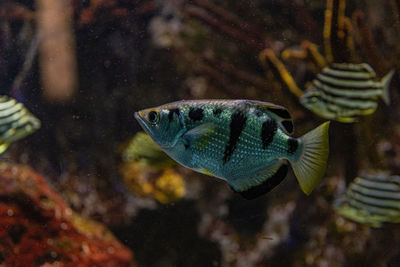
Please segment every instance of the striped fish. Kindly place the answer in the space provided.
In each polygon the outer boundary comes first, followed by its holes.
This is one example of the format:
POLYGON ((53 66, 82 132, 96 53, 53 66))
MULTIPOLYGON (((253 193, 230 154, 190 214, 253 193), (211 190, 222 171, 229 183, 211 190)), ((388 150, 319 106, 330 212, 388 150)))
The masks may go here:
POLYGON ((143 128, 167 154, 182 165, 199 172, 226 180, 234 191, 238 192, 247 199, 255 198, 269 191, 280 183, 286 176, 289 162, 292 167, 302 189, 306 194, 310 194, 324 174, 329 151, 328 136, 329 121, 299 138, 289 137, 293 130, 293 124, 289 112, 283 107, 265 102, 245 100, 194 100, 176 102, 136 112, 135 117, 143 128))
POLYGON ((11 143, 16 141, 30 134, 40 128, 40 121, 33 115, 27 110, 23 104, 18 102, 14 99, 10 97, 6 96, 0 96, 0 154, 4 152, 8 148, 11 143))
POLYGON ((400 223, 400 176, 391 176, 384 173, 378 173, 371 175, 366 175, 361 177, 357 177, 350 185, 347 191, 343 197, 337 201, 335 209, 340 214, 345 217, 354 221, 376 227, 380 227, 385 222, 400 223))
POLYGON ((334 63, 329 66, 324 68, 313 81, 311 85, 300 99, 300 101, 305 107, 323 118, 336 120, 341 122, 350 123, 356 121, 357 117, 372 114, 377 108, 377 101, 380 96, 387 105, 390 101, 389 94, 389 84, 395 71, 390 71, 381 81, 377 81, 375 71, 366 63, 359 64, 339 63, 334 63))

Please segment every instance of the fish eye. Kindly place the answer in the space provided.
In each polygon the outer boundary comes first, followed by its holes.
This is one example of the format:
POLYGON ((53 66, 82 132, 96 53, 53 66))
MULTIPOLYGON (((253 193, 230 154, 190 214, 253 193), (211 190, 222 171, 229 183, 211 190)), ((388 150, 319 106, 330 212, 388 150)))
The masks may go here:
POLYGON ((159 120, 159 114, 158 112, 153 110, 152 112, 151 110, 148 114, 148 121, 152 124, 156 124, 159 120))
POLYGON ((318 98, 315 96, 314 96, 310 98, 310 102, 314 103, 318 101, 318 98))

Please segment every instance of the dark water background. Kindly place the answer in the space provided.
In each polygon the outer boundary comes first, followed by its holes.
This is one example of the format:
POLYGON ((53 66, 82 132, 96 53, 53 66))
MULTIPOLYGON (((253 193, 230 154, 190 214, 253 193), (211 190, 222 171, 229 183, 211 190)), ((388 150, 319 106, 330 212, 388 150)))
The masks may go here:
MULTIPOLYGON (((287 107, 294 119, 295 136, 300 136, 325 120, 302 108, 297 99, 279 79, 275 70, 259 61, 259 53, 267 47, 278 56, 285 48, 300 50, 302 41, 307 40, 316 44, 321 54, 325 56, 323 32, 326 1, 259 0, 255 1, 150 0, 132 1, 125 0, 103 1, 64 0, 70 28, 59 30, 69 32, 70 50, 66 50, 64 57, 77 63, 60 68, 55 80, 71 76, 76 80, 67 91, 72 97, 51 97, 58 87, 51 84, 43 73, 47 61, 40 56, 43 51, 40 40, 32 65, 24 75, 23 83, 16 89, 14 81, 26 62, 29 46, 39 31, 40 24, 28 14, 39 12, 39 1, 0 1, 0 92, 17 98, 43 122, 40 130, 15 144, 2 156, 4 160, 26 164, 43 174, 71 208, 84 216, 105 223, 122 243, 132 249, 136 263, 145 266, 400 266, 400 229, 395 223, 376 229, 346 220, 335 213, 331 205, 357 174, 373 169, 383 169, 398 175, 400 168, 400 114, 398 67, 400 63, 399 1, 346 1, 345 14, 353 25, 354 57, 350 60, 370 63, 380 78, 391 69, 396 69, 390 92, 392 103, 387 107, 381 101, 376 112, 354 124, 331 123, 331 150, 326 177, 310 196, 303 196, 292 173, 272 192, 255 200, 248 201, 233 193, 225 182, 177 167, 185 182, 186 194, 182 199, 162 204, 152 195, 142 196, 129 189, 123 181, 121 152, 140 127, 132 115, 137 110, 181 99, 248 98, 271 102, 287 107), (13 3, 28 9, 20 15, 7 9, 13 3)), ((315 66, 306 58, 283 61, 301 89, 315 77, 315 66)), ((348 56, 339 41, 332 40, 333 52, 339 61, 348 56)), ((47 49, 59 48, 57 41, 47 49)))

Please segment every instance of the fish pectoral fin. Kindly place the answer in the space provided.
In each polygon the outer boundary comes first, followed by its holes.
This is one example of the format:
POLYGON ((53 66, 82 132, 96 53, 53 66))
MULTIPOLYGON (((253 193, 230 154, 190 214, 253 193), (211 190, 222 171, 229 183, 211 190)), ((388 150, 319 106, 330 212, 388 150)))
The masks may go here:
POLYGON ((288 164, 284 161, 279 161, 266 169, 260 171, 252 176, 242 178, 234 179, 230 179, 229 183, 233 191, 237 192, 244 198, 249 200, 254 199, 260 196, 269 192, 280 183, 286 176, 288 169, 288 164))
POLYGON ((192 147, 193 145, 197 145, 201 147, 202 147, 207 144, 210 136, 210 134, 214 132, 215 126, 213 123, 206 123, 198 126, 186 132, 182 137, 185 142, 185 143, 188 147, 192 147))

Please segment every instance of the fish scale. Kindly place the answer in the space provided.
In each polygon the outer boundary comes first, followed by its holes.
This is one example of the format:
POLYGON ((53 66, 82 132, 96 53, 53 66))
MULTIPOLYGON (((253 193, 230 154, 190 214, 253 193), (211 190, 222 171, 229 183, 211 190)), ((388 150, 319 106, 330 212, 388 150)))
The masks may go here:
POLYGON ((142 127, 165 152, 179 163, 193 170, 226 180, 232 188, 246 198, 254 198, 269 191, 280 183, 286 175, 288 161, 292 165, 301 187, 305 193, 309 194, 319 181, 324 173, 329 150, 328 137, 328 122, 300 138, 292 138, 290 135, 294 129, 289 112, 283 107, 269 103, 251 100, 192 100, 171 103, 157 107, 138 111, 135 115, 142 127))

